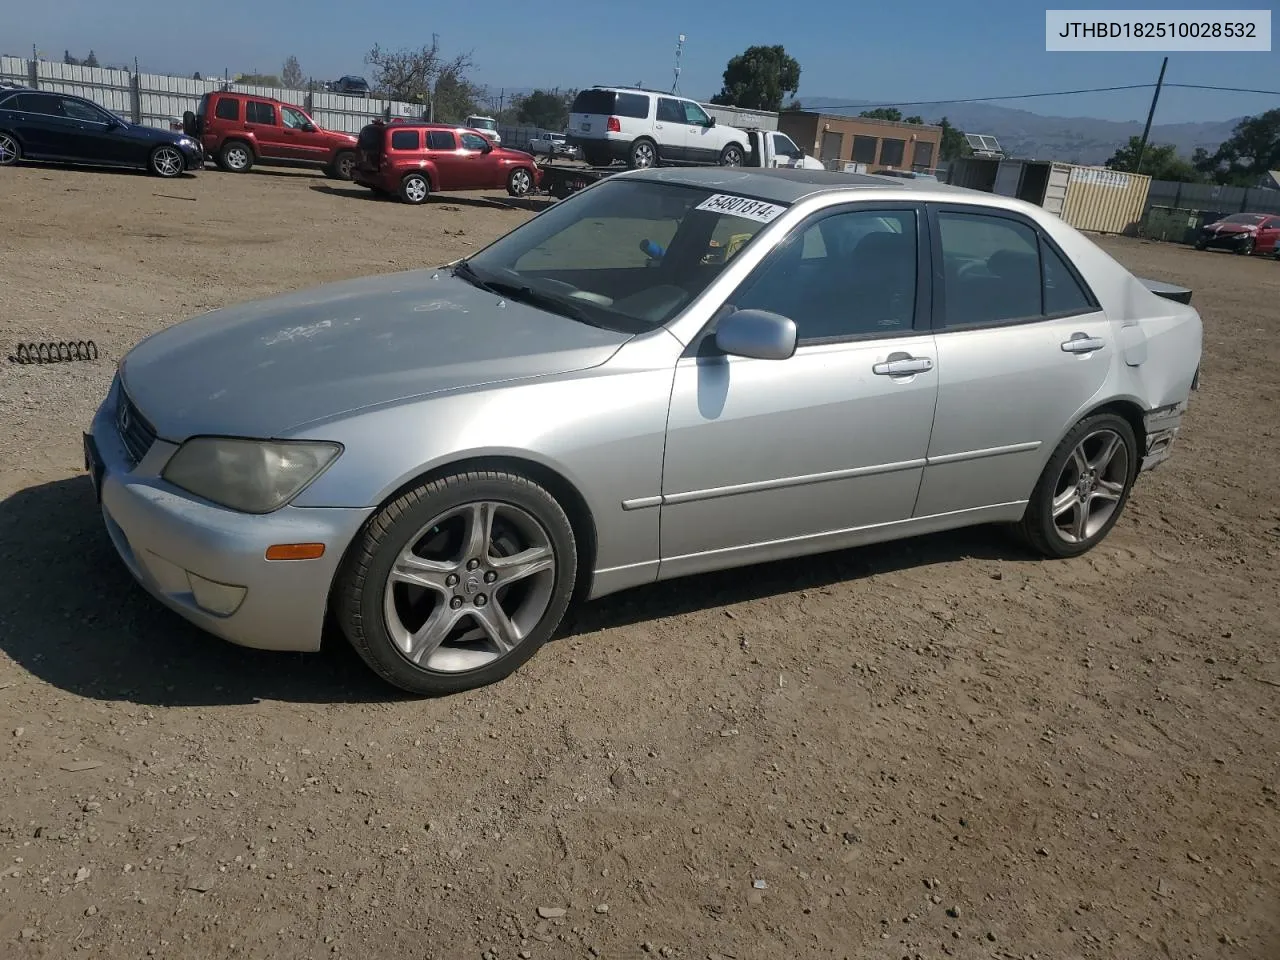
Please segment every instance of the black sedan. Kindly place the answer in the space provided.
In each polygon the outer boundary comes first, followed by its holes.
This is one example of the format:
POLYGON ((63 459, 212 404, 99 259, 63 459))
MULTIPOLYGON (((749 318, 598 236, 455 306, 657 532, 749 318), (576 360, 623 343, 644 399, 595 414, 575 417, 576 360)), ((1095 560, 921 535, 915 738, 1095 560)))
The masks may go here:
POLYGON ((21 89, 0 91, 0 167, 15 164, 24 159, 146 169, 157 176, 171 178, 204 166, 204 154, 200 143, 182 133, 130 123, 87 99, 54 92, 21 89))

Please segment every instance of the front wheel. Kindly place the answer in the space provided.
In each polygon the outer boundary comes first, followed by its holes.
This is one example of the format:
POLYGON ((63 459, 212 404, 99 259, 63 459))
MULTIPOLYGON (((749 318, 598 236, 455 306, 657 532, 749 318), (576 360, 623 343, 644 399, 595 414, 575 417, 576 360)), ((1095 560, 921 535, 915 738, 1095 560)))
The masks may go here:
POLYGON ((1255 240, 1251 238, 1244 241, 1237 250, 1237 254, 1244 256, 1250 256, 1253 254, 1255 247, 1255 240))
POLYGON ((182 153, 175 147, 163 145, 154 149, 149 158, 149 167, 152 173, 163 178, 175 178, 182 174, 185 168, 185 163, 182 153))
POLYGON ((527 168, 517 167, 510 173, 507 184, 507 189, 510 196, 520 198, 527 196, 533 190, 533 178, 527 168))
POLYGON ((721 165, 735 167, 742 165, 744 158, 742 150, 737 144, 730 144, 723 149, 720 160, 721 165))
POLYGON ((425 175, 418 173, 413 173, 405 176, 401 183, 400 194, 404 202, 415 205, 425 203, 430 194, 430 185, 425 175))
POLYGON ((1022 536, 1038 553, 1051 558, 1069 558, 1085 553, 1103 539, 1118 520, 1137 476, 1139 454, 1133 429, 1125 419, 1117 415, 1104 413, 1086 418, 1074 427, 1061 442, 1046 466, 1029 501, 1021 525, 1022 536))
POLYGON ((344 633, 363 660, 389 683, 412 693, 430 695, 449 694, 493 683, 506 677, 531 658, 558 628, 572 598, 577 572, 577 549, 572 527, 562 507, 549 492, 523 476, 505 472, 461 472, 422 484, 377 512, 350 551, 336 582, 336 609, 344 633))

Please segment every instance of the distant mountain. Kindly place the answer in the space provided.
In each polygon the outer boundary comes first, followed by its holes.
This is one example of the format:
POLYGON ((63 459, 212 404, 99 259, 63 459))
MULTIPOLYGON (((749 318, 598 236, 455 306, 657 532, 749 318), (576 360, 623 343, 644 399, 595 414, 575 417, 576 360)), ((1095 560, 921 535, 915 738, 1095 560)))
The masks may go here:
MULTIPOLYGON (((981 103, 945 103, 923 108, 903 108, 904 115, 918 114, 931 123, 944 116, 954 125, 967 133, 995 135, 1008 156, 1100 165, 1132 136, 1141 136, 1143 123, 1139 121, 1120 122, 1084 117, 1049 117, 1023 110, 981 103)), ((1241 118, 1228 121, 1153 125, 1150 142, 1158 144, 1172 144, 1188 159, 1198 146, 1211 151, 1229 137, 1241 118)), ((805 109, 826 111, 835 114, 856 115, 862 109, 856 100, 801 96, 805 109)))

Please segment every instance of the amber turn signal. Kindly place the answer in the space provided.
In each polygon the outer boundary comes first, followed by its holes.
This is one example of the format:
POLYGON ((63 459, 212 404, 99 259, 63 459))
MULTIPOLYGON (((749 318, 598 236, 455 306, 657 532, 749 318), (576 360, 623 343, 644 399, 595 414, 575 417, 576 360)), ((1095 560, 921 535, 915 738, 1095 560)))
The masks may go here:
POLYGON ((268 547, 265 555, 267 560, 273 561, 318 559, 323 556, 326 546, 322 543, 295 543, 291 544, 279 544, 268 547))

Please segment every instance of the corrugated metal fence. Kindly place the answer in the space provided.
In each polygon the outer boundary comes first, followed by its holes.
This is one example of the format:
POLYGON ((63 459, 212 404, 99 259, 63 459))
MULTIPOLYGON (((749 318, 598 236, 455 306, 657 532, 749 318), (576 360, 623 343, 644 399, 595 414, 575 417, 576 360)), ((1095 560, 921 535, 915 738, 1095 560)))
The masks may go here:
POLYGON ((1197 210, 1210 210, 1226 214, 1244 212, 1280 214, 1280 190, 1220 186, 1212 184, 1194 184, 1164 181, 1152 181, 1147 200, 1147 211, 1156 206, 1197 210))
MULTIPOLYGON (((198 80, 167 75, 133 74, 127 71, 66 65, 58 62, 34 61, 16 57, 0 57, 0 79, 48 90, 83 96, 136 123, 167 128, 186 112, 195 110, 202 95, 222 88, 294 103, 307 111, 319 125, 330 129, 356 133, 372 119, 398 117, 425 119, 428 113, 425 104, 230 83, 215 79, 198 80)), ((777 113, 704 105, 716 121, 737 126, 752 126, 777 130, 777 113)), ((505 144, 521 150, 542 130, 533 126, 502 127, 499 132, 505 144)))

